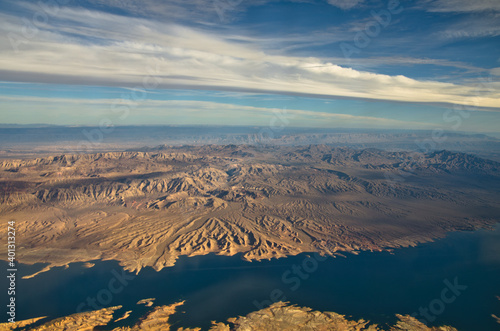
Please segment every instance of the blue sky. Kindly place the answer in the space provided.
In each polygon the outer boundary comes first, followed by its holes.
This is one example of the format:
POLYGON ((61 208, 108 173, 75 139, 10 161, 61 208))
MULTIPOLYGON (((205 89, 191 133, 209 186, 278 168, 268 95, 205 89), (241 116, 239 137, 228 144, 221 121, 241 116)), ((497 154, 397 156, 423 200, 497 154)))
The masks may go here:
POLYGON ((268 125, 278 118, 283 125, 315 127, 434 129, 477 132, 500 132, 500 0, 420 0, 400 2, 396 0, 169 0, 43 0, 39 2, 3 0, 0 5, 0 123, 78 125, 183 124, 268 125))

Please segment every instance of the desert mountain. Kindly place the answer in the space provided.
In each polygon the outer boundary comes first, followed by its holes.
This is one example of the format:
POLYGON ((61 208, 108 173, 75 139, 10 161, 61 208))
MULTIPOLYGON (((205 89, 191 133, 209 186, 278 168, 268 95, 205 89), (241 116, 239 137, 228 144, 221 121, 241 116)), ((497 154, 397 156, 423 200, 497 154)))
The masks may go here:
MULTIPOLYGON (((0 208, 2 221, 16 220, 19 261, 26 263, 46 262, 53 266, 98 259, 116 259, 129 270, 137 271, 148 265, 158 270, 173 265, 180 254, 189 256, 212 253, 228 255, 241 254, 246 260, 263 259, 312 252, 332 255, 342 251, 379 250, 412 245, 444 236, 449 231, 474 229, 498 222, 500 187, 500 164, 468 154, 440 151, 424 154, 366 149, 336 148, 324 145, 313 145, 296 147, 262 146, 213 145, 209 146, 162 147, 140 151, 55 156, 25 160, 6 160, 0 163, 0 208)), ((5 227, 0 233, 4 240, 8 232, 5 227)))

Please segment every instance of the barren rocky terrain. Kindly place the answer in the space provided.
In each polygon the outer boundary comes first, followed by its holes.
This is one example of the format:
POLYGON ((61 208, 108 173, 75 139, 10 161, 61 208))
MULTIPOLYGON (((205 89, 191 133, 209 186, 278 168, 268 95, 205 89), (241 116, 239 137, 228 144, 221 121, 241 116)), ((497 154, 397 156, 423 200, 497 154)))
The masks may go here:
MULTIPOLYGON (((227 255, 240 254, 246 260, 277 258, 307 252, 317 252, 330 255, 361 250, 381 250, 414 245, 442 237, 449 231, 477 229, 499 222, 500 163, 467 154, 444 151, 422 154, 364 149, 338 148, 322 145, 294 147, 263 146, 209 145, 205 146, 158 147, 137 151, 57 156, 22 160, 5 160, 0 163, 0 218, 3 224, 15 219, 17 234, 17 257, 20 262, 30 264, 44 262, 50 267, 95 260, 117 260, 128 270, 139 272, 143 267, 152 267, 158 270, 173 265, 180 255, 192 256, 213 253, 227 255)), ((7 227, 1 227, 0 240, 6 241, 7 227)), ((7 256, 4 245, 0 256, 7 256)))
MULTIPOLYGON (((372 331, 457 331, 452 327, 447 326, 435 327, 429 327, 410 316, 397 315, 398 321, 395 326, 381 327, 363 320, 356 321, 347 319, 342 315, 331 312, 325 312, 313 311, 309 308, 288 305, 282 302, 278 302, 267 308, 251 313, 244 317, 230 318, 227 323, 221 322, 213 322, 210 331, 260 331, 283 330, 307 331, 311 330, 372 331)), ((27 326, 29 330, 37 331, 48 330, 58 330, 73 331, 94 330, 95 327, 106 326, 113 320, 113 314, 122 307, 118 306, 85 313, 80 313, 46 322, 38 326, 31 326, 39 319, 9 323, 0 324, 0 331, 14 330, 27 326)), ((142 330, 159 331, 175 330, 180 331, 199 331, 201 328, 175 328, 169 321, 171 315, 175 314, 178 307, 183 305, 183 301, 171 305, 157 306, 140 319, 134 326, 113 328, 113 331, 138 331, 142 330)))

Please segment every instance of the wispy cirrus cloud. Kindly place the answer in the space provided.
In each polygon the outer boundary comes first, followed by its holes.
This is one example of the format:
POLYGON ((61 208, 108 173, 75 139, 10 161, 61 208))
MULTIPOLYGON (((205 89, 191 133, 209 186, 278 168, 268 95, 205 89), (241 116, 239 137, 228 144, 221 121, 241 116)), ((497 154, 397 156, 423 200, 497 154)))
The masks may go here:
MULTIPOLYGON (((358 128, 366 127, 391 128, 409 127, 423 129, 438 127, 433 123, 398 120, 389 118, 370 116, 365 116, 298 109, 285 109, 249 106, 207 101, 187 100, 157 100, 145 99, 140 101, 127 118, 118 124, 147 124, 152 117, 156 124, 220 124, 222 119, 232 118, 232 123, 243 125, 255 125, 266 126, 279 114, 287 120, 288 125, 295 126, 327 127, 338 126, 358 128), (144 118, 148 120, 143 123, 144 118)), ((58 124, 72 124, 76 117, 67 115, 67 107, 72 107, 78 115, 80 122, 91 125, 94 118, 100 118, 105 115, 110 115, 110 106, 120 104, 121 99, 50 98, 42 97, 0 96, 0 103, 12 112, 30 112, 35 104, 41 121, 47 113, 59 120, 58 124)), ((36 114, 31 112, 26 118, 31 122, 36 114)))
MULTIPOLYGON (((7 38, 0 39, 0 73, 5 80, 35 82, 118 86, 140 86, 144 78, 152 75, 159 79, 158 88, 185 88, 227 91, 259 92, 324 97, 341 97, 405 102, 457 104, 500 109, 498 102, 500 95, 499 83, 487 82, 479 91, 475 85, 461 85, 436 81, 422 81, 399 75, 387 75, 347 68, 318 57, 291 56, 279 50, 261 46, 258 42, 235 34, 228 30, 201 30, 191 26, 171 23, 165 23, 150 19, 64 7, 41 28, 36 37, 21 45, 22 49, 16 53, 7 38)), ((1 14, 0 18, 4 23, 0 28, 3 36, 23 30, 22 21, 16 16, 1 14)), ((30 11, 34 5, 22 2, 23 6, 30 11)))
POLYGON ((365 1, 363 0, 327 0, 327 2, 331 5, 338 7, 345 10, 348 10, 358 6, 359 5, 365 1))
POLYGON ((469 12, 500 11, 500 2, 497 0, 422 0, 421 5, 431 12, 462 12, 464 13, 469 12))
POLYGON ((129 16, 156 19, 164 21, 188 21, 192 23, 207 24, 220 24, 222 17, 226 23, 232 20, 239 14, 245 11, 248 7, 262 4, 268 1, 266 0, 239 1, 205 0, 171 0, 167 1, 159 0, 86 0, 86 2, 95 8, 104 11, 117 11, 129 16), (220 16, 223 11, 223 17, 220 16))
POLYGON ((480 17, 474 16, 465 18, 456 23, 452 24, 438 33, 441 38, 450 39, 460 39, 483 38, 488 38, 500 36, 500 13, 491 13, 489 14, 481 15, 480 17))

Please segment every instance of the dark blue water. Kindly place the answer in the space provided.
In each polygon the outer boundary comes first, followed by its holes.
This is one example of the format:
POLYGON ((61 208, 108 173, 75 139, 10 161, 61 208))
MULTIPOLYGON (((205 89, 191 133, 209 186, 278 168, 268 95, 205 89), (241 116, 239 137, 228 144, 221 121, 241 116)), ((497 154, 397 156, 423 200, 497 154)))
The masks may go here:
MULTIPOLYGON (((227 257, 212 255, 180 259, 175 267, 156 272, 148 267, 136 277, 129 273, 124 273, 116 262, 97 262, 95 267, 86 270, 81 263, 72 264, 68 269, 57 268, 27 280, 17 279, 17 320, 41 316, 58 317, 74 313, 79 309, 100 308, 104 306, 123 305, 117 316, 128 310, 134 310, 134 314, 128 319, 112 326, 131 324, 150 308, 136 305, 137 300, 153 297, 157 299, 155 304, 168 304, 183 300, 187 302, 173 318, 176 327, 208 327, 212 320, 221 321, 256 310, 275 300, 281 300, 323 311, 333 311, 357 318, 364 318, 380 324, 395 322, 394 314, 415 314, 429 325, 451 325, 463 331, 499 330, 500 326, 490 315, 500 315, 500 302, 495 296, 500 294, 500 225, 493 231, 485 231, 452 233, 445 239, 411 248, 398 249, 392 254, 388 252, 368 252, 323 260, 313 254, 304 254, 284 259, 249 263, 241 260, 239 256, 227 257), (420 307, 428 312, 418 314, 420 307)), ((30 274, 43 267, 19 265, 20 276, 30 274)), ((2 280, 1 286, 7 289, 7 284, 2 280)), ((6 270, 6 263, 0 265, 6 270)))

